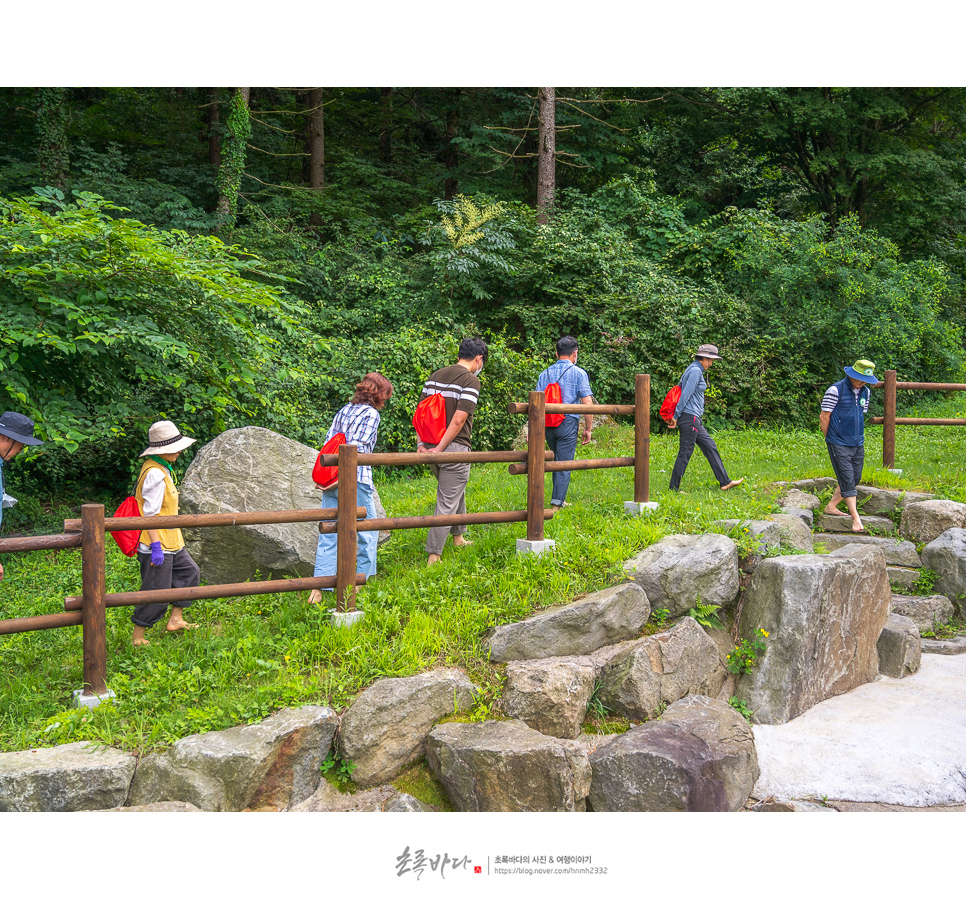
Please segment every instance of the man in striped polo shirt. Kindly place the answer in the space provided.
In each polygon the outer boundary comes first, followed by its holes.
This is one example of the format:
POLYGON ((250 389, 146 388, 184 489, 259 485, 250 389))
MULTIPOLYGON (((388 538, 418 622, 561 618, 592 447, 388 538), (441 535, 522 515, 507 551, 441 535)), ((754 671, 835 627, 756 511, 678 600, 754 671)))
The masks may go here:
POLYGON ((864 463, 864 426, 869 407, 870 393, 869 385, 879 383, 874 374, 875 364, 866 360, 860 360, 844 368, 846 377, 829 387, 822 400, 819 425, 825 438, 837 484, 835 491, 825 509, 827 515, 846 516, 837 506, 844 499, 854 532, 860 533, 864 530, 857 508, 857 486, 860 482, 864 463))
MULTIPOLYGON (((444 397, 447 427, 440 442, 435 445, 418 442, 417 452, 470 451, 473 419, 480 395, 480 382, 478 378, 488 354, 487 344, 479 336, 463 339, 459 347, 457 363, 443 368, 432 375, 423 388, 420 400, 440 392, 444 397)), ((465 493, 472 464, 460 464, 432 464, 430 468, 438 481, 435 515, 466 514, 465 493)), ((455 546, 469 545, 471 541, 465 540, 466 524, 458 524, 451 527, 443 526, 429 528, 426 544, 429 566, 438 562, 448 535, 452 533, 455 546)))

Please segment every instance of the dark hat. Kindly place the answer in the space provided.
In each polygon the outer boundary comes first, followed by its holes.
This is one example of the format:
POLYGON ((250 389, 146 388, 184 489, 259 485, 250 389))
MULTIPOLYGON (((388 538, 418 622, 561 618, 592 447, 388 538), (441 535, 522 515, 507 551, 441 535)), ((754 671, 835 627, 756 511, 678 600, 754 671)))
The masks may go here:
POLYGON ((708 358, 714 360, 720 359, 721 357, 716 346, 711 344, 704 344, 700 346, 695 355, 696 358, 708 358))
POLYGON ((29 417, 13 411, 9 411, 0 415, 0 435, 4 435, 24 445, 37 445, 46 443, 42 440, 34 437, 34 422, 29 417))

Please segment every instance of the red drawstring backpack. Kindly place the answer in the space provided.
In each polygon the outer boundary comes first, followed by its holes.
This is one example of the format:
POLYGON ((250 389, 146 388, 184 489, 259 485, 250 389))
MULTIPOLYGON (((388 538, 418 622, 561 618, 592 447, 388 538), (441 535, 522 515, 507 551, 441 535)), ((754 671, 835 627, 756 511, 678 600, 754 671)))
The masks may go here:
MULTIPOLYGON (((550 384, 545 388, 546 400, 546 404, 560 404, 562 401, 562 392, 558 381, 550 384)), ((559 414, 553 414, 547 413, 545 420, 545 426, 555 428, 560 426, 566 416, 559 414)))
MULTIPOLYGON (((136 554, 141 531, 112 531, 111 535, 121 550, 126 556, 131 557, 136 554)), ((121 504, 114 513, 113 518, 126 517, 140 517, 141 514, 135 496, 128 496, 121 504)))
POLYGON ((668 392, 659 410, 659 415, 666 423, 670 423, 673 419, 675 410, 681 396, 681 387, 675 384, 668 392))
POLYGON ((345 435, 339 432, 327 441, 322 447, 316 460, 312 475, 313 481, 322 488, 327 488, 338 482, 338 466, 323 466, 320 462, 321 456, 337 454, 340 446, 346 443, 345 435))
POLYGON ((412 421, 419 440, 425 444, 436 445, 441 441, 447 428, 446 418, 445 399, 441 393, 435 393, 421 400, 416 408, 412 421))

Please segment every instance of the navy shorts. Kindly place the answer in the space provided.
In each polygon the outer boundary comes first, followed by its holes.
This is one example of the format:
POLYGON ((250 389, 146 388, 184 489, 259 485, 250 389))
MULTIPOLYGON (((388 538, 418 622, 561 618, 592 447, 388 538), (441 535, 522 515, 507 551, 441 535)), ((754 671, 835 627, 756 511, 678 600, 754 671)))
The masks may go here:
POLYGON ((861 479, 864 462, 864 445, 849 446, 827 443, 832 466, 842 497, 852 497, 857 495, 857 486, 861 479))

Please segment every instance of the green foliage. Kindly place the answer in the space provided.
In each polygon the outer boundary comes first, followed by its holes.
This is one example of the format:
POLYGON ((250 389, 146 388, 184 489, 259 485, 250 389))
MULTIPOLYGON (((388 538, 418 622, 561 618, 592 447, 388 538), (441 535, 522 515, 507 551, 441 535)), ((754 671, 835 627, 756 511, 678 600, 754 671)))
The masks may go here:
POLYGON ((738 675, 748 673, 757 663, 766 650, 765 640, 770 634, 760 627, 752 640, 741 639, 727 658, 727 668, 729 672, 738 675))
POLYGON ((752 722, 753 713, 748 706, 746 701, 736 696, 731 696, 728 701, 730 706, 736 710, 741 715, 750 723, 752 722))
POLYGON ((37 114, 37 130, 39 150, 39 163, 42 176, 47 184, 61 188, 65 186, 69 173, 69 150, 67 132, 68 112, 66 88, 56 87, 46 87, 39 90, 39 106, 37 114))
POLYGON ((715 613, 716 610, 720 609, 720 605, 712 604, 702 604, 698 595, 694 607, 688 611, 688 615, 695 619, 700 625, 706 628, 719 629, 726 629, 725 625, 715 613))
POLYGON ((329 781, 334 783, 341 791, 345 791, 346 787, 351 783, 352 774, 358 766, 351 761, 339 757, 334 749, 329 752, 327 757, 320 765, 321 772, 329 781))
POLYGON ((229 105, 226 120, 228 131, 223 141, 222 154, 222 163, 218 179, 218 188, 225 207, 229 226, 236 221, 238 209, 238 199, 242 176, 245 164, 248 141, 251 135, 251 119, 248 106, 240 90, 236 90, 229 105))

